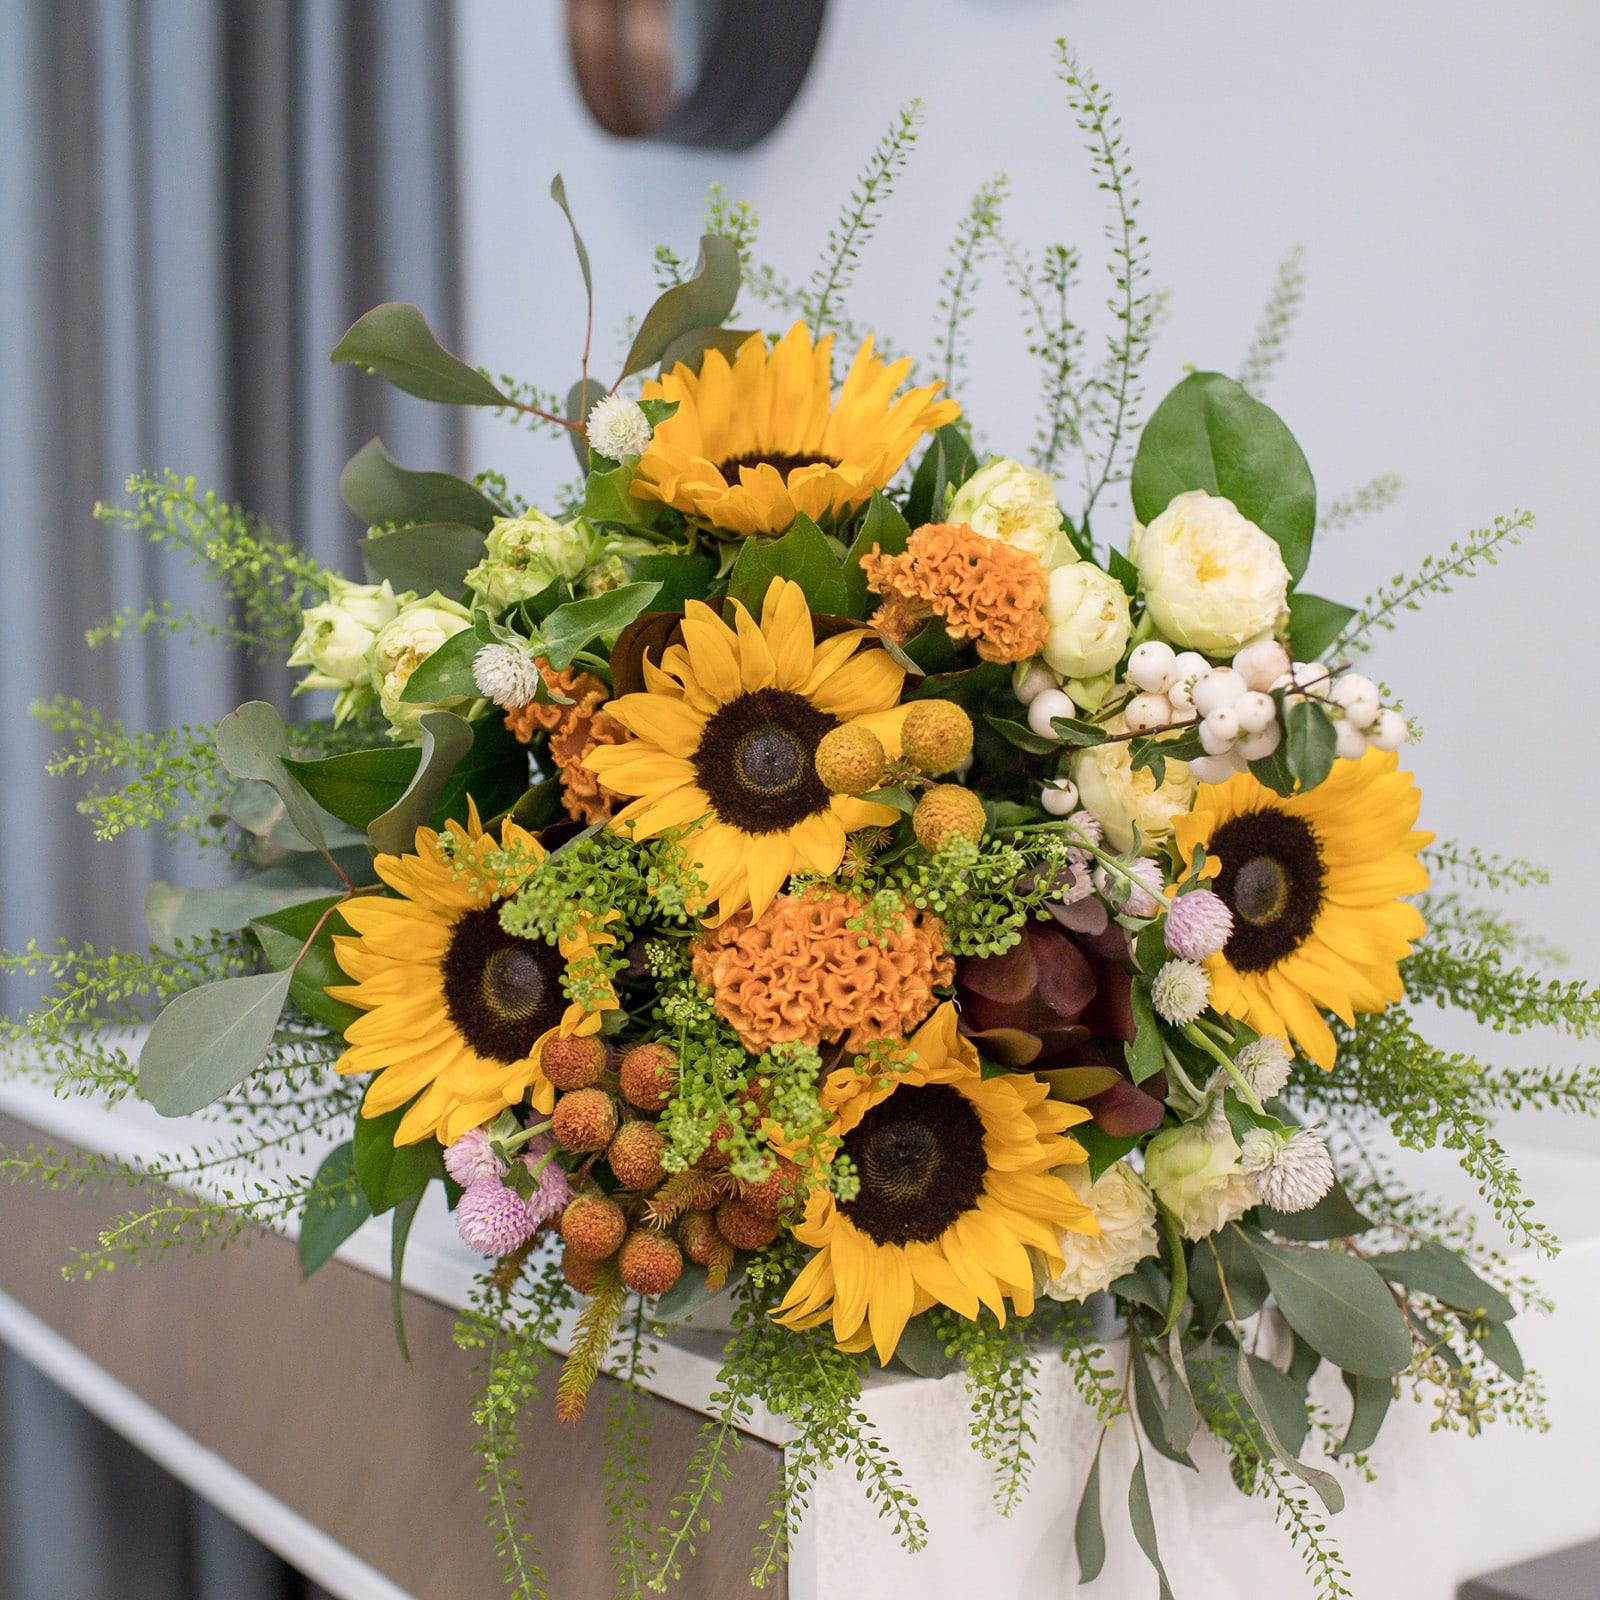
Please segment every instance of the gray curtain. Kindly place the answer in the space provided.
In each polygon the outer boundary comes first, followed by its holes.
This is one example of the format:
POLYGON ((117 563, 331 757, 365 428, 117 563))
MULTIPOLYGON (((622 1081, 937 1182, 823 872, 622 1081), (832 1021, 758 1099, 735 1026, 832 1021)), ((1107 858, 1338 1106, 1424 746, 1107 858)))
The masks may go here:
MULTIPOLYGON (((121 606, 157 597, 215 613, 207 577, 102 528, 89 513, 135 470, 171 467, 259 511, 325 561, 353 569, 356 527, 336 495, 343 460, 375 433, 409 466, 457 467, 453 414, 409 400, 326 358, 342 330, 363 310, 384 298, 416 300, 448 339, 455 319, 451 50, 446 0, 0 0, 0 836, 8 842, 0 882, 0 946, 35 938, 142 943, 140 898, 153 875, 194 882, 215 869, 144 835, 100 845, 71 807, 71 789, 42 775, 51 740, 26 712, 34 698, 72 692, 139 728, 212 721, 251 694, 283 695, 284 670, 241 661, 219 643, 122 644, 87 652, 84 627, 121 606)), ((284 1571, 108 1435, 13 1357, 5 1360, 0 1411, 0 1595, 6 1600, 276 1600, 294 1592, 284 1571)))

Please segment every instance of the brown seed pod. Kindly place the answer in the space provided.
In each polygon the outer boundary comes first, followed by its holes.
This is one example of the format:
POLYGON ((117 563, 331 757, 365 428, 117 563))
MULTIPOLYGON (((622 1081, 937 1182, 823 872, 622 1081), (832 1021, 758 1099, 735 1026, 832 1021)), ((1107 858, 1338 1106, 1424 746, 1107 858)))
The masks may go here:
POLYGON ((627 1233, 626 1219, 620 1205, 595 1191, 578 1195, 570 1201, 563 1212, 560 1225, 561 1236, 572 1254, 594 1262, 604 1260, 618 1249, 627 1233))
POLYGON ((660 1295, 673 1287, 681 1275, 684 1257, 677 1244, 666 1235, 647 1229, 637 1229, 629 1234, 621 1249, 618 1262, 621 1281, 629 1290, 644 1295, 660 1295))
POLYGON ((693 1211, 684 1216, 678 1224, 677 1239, 686 1257, 701 1268, 709 1266, 721 1238, 711 1213, 707 1211, 693 1211))
POLYGON ((609 1143, 616 1131, 618 1119, 617 1108, 610 1095, 599 1089, 587 1088, 569 1092, 559 1098, 552 1114, 551 1134, 564 1150, 583 1153, 601 1150, 609 1143))
POLYGON ((627 1189, 645 1191, 655 1188, 666 1176, 661 1157, 666 1142, 651 1122, 640 1120, 623 1123, 607 1147, 606 1159, 618 1181, 627 1189))
POLYGON ((620 1086, 623 1097, 632 1105, 644 1111, 657 1112, 664 1109, 677 1083, 677 1054, 667 1045, 658 1042, 635 1045, 624 1054, 619 1065, 620 1086))
POLYGON ((548 1040, 541 1054, 540 1064, 546 1078, 559 1091, 570 1091, 591 1087, 600 1080, 606 1066, 606 1048, 598 1037, 558 1037, 548 1040))
POLYGON ((561 1268, 564 1279, 570 1287, 581 1294, 590 1294, 595 1284, 600 1262, 577 1254, 569 1247, 562 1252, 561 1268))
POLYGON ((716 1210, 716 1225, 721 1234, 738 1249, 750 1251, 758 1250, 770 1243, 777 1233, 776 1221, 763 1215, 745 1201, 729 1199, 721 1203, 716 1210))
POLYGON ((803 1188, 803 1175, 796 1164, 784 1158, 778 1158, 771 1173, 759 1183, 744 1185, 738 1198, 764 1218, 775 1219, 800 1196, 803 1188))

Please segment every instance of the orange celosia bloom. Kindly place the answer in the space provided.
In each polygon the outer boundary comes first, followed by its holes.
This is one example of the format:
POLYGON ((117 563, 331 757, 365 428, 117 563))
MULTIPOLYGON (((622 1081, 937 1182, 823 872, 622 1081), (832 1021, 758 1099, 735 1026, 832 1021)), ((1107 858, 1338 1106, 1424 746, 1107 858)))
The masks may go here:
POLYGON ((904 642, 931 616, 939 617, 955 640, 976 639, 978 654, 985 660, 1007 663, 1028 659, 1040 651, 1048 631, 1044 608, 1049 580, 1042 564, 1033 554, 980 534, 963 524, 928 524, 913 533, 903 554, 886 556, 875 549, 861 560, 871 590, 885 597, 876 620, 881 629, 899 644, 904 642))
POLYGON ((590 674, 551 669, 542 659, 537 664, 546 686, 572 703, 532 703, 506 714, 506 727, 521 743, 529 743, 538 730, 549 734, 548 749, 560 779, 564 806, 570 816, 588 825, 608 819, 622 798, 603 786, 583 764, 587 755, 598 746, 622 743, 628 735, 602 708, 610 693, 601 680, 590 674))
POLYGON ((753 1055, 777 1043, 844 1043, 861 1050, 872 1040, 908 1036, 932 1011, 936 1002, 934 987, 952 982, 955 967, 943 947, 942 926, 936 917, 910 914, 877 932, 847 926, 863 912, 863 901, 846 893, 819 887, 775 899, 754 922, 745 911, 697 940, 693 952, 693 975, 713 991, 715 1007, 753 1055))

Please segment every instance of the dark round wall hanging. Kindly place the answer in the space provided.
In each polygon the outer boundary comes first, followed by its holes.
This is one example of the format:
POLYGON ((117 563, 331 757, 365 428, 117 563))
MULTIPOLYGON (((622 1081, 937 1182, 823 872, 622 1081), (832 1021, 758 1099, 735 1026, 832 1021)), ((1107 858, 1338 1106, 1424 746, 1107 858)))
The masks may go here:
POLYGON ((584 100, 600 125, 618 137, 649 139, 698 148, 737 150, 752 146, 776 126, 796 97, 814 55, 826 0, 568 0, 568 33, 574 68, 584 100))

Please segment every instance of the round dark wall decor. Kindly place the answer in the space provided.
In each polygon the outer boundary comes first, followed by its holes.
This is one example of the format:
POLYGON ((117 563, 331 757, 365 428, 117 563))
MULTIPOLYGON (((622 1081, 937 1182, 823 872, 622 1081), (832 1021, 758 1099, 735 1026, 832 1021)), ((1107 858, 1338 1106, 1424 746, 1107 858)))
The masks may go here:
POLYGON ((568 35, 575 72, 585 102, 600 125, 618 137, 647 139, 699 148, 735 150, 753 146, 777 125, 796 97, 813 58, 827 0, 568 0, 568 35))

